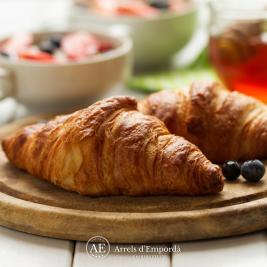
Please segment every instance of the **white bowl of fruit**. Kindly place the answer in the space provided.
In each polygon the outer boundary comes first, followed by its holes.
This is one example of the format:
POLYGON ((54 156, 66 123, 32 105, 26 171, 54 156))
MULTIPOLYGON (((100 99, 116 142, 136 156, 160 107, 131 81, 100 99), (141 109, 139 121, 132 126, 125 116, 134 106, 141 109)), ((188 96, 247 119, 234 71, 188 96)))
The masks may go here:
POLYGON ((86 27, 93 23, 107 27, 120 24, 128 27, 129 34, 133 40, 134 46, 134 53, 135 65, 141 69, 157 67, 170 61, 174 55, 182 49, 190 40, 197 26, 197 6, 194 0, 112 0, 108 1, 100 0, 95 0, 91 1, 85 0, 76 0, 71 12, 70 18, 72 24, 86 27))
POLYGON ((126 79, 131 70, 130 59, 132 44, 129 39, 112 37, 106 33, 97 31, 92 32, 84 31, 64 31, 60 32, 41 32, 35 33, 14 35, 0 40, 0 86, 2 91, 2 95, 9 96, 13 96, 21 102, 29 104, 53 104, 77 102, 77 101, 99 96, 126 79))

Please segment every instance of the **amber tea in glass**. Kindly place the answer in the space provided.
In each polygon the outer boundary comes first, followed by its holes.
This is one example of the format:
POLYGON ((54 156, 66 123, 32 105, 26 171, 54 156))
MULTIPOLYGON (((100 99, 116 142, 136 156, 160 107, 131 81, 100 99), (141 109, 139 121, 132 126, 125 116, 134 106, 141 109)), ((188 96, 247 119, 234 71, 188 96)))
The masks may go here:
POLYGON ((229 90, 236 90, 246 94, 260 99, 265 102, 267 102, 267 20, 262 16, 259 18, 247 14, 247 18, 245 19, 241 9, 239 13, 229 13, 228 17, 225 16, 220 22, 214 24, 211 33, 209 47, 209 51, 210 57, 219 77, 229 90), (235 16, 234 14, 239 14, 235 16))

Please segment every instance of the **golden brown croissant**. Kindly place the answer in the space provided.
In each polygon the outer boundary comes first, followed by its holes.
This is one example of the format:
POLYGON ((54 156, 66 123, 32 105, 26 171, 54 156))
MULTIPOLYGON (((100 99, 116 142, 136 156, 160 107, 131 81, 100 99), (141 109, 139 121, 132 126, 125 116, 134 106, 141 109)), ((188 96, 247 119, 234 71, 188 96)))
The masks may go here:
POLYGON ((209 160, 216 162, 222 162, 228 160, 242 160, 267 157, 267 107, 262 103, 252 98, 237 92, 231 92, 225 89, 219 83, 212 83, 194 82, 189 89, 183 89, 175 91, 164 91, 150 95, 138 104, 138 108, 142 113, 156 116, 163 121, 171 133, 182 136, 199 147, 209 160))
POLYGON ((220 192, 223 187, 223 178, 219 166, 211 164, 197 147, 181 137, 171 135, 163 123, 155 117, 144 115, 137 111, 137 104, 134 98, 128 97, 114 97, 95 103, 87 108, 68 115, 59 116, 49 122, 41 123, 26 127, 2 141, 2 146, 7 156, 14 165, 25 170, 31 174, 45 179, 68 190, 74 191, 91 196, 116 195, 186 194, 195 195, 220 192))

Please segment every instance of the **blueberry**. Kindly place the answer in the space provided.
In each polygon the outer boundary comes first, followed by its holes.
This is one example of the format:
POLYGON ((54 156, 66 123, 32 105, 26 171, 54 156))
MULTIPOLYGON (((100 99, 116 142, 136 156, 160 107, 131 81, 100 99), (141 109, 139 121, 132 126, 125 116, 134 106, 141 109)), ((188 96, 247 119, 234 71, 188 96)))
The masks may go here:
POLYGON ((241 166, 241 173, 244 178, 249 182, 257 182, 264 176, 265 172, 265 166, 262 161, 258 160, 248 160, 250 161, 245 161, 241 166))
POLYGON ((51 39, 49 39, 52 44, 58 48, 61 46, 62 35, 60 34, 54 34, 49 38, 51 39))
POLYGON ((235 161, 229 161, 225 163, 224 163, 222 167, 222 170, 223 174, 227 180, 236 180, 240 175, 240 168, 239 164, 235 161))
POLYGON ((9 57, 9 54, 3 51, 0 51, 0 55, 4 57, 9 57))
POLYGON ((54 53, 57 48, 50 40, 44 40, 46 41, 42 41, 39 46, 40 50, 47 53, 52 54, 54 53))
POLYGON ((167 0, 150 0, 149 3, 150 6, 158 9, 167 9, 169 8, 169 4, 167 0))

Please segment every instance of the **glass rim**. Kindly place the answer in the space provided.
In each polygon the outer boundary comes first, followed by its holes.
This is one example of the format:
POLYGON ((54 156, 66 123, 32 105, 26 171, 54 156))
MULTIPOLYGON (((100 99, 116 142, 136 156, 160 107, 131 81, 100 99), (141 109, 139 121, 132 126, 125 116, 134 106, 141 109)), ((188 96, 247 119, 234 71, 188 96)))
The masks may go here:
POLYGON ((231 6, 232 1, 227 4, 227 3, 220 1, 213 0, 209 2, 210 12, 211 10, 211 15, 214 15, 223 19, 236 20, 267 20, 267 2, 266 0, 266 5, 260 7, 253 6, 253 8, 252 8, 248 6, 231 6))

